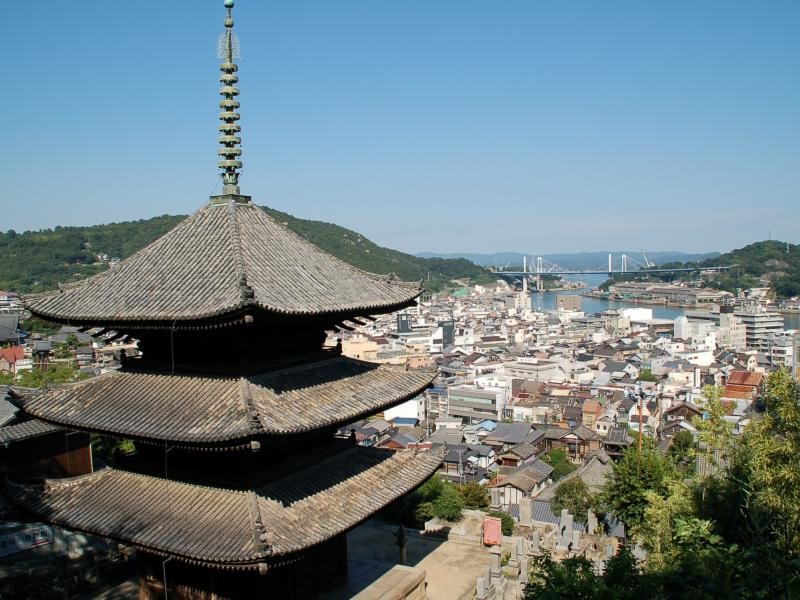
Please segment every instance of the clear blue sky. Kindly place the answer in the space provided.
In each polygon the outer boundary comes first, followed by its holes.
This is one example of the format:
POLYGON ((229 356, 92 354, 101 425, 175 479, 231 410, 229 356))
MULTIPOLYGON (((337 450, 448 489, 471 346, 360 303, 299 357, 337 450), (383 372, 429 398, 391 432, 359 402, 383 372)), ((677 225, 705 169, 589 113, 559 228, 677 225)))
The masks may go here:
MULTIPOLYGON (((531 0, 343 0, 293 1, 236 0, 235 18, 243 52, 240 66, 244 161, 242 189, 257 201, 302 217, 332 221, 359 231, 381 244, 407 251, 576 251, 609 248, 725 250, 771 236, 798 242, 800 210, 800 1, 547 2, 531 0)), ((4 71, 1 228, 22 230, 73 224, 90 224, 190 212, 202 205, 216 186, 217 80, 216 38, 223 28, 222 0, 144 2, 33 0, 3 5, 4 71)))

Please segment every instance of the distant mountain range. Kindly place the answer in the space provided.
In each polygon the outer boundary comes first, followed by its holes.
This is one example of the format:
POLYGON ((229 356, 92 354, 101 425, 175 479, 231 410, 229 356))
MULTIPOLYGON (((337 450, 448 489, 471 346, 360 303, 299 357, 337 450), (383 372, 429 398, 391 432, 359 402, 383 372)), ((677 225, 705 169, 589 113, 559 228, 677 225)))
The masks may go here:
MULTIPOLYGON (((57 227, 53 229, 17 233, 12 230, 0 233, 0 289, 25 293, 54 289, 59 284, 77 280, 105 270, 113 257, 126 258, 170 230, 186 217, 164 215, 145 220, 83 227, 57 227)), ((452 279, 484 284, 496 279, 484 266, 522 266, 523 253, 505 252, 492 254, 464 253, 439 254, 423 253, 415 256, 379 246, 360 234, 335 224, 303 219, 266 207, 261 207, 274 219, 331 254, 363 270, 378 273, 395 273, 399 278, 409 281, 422 280, 432 292, 452 285, 452 279)), ((648 261, 660 265, 680 266, 687 263, 738 265, 736 272, 721 275, 712 283, 726 289, 762 284, 766 280, 772 281, 779 296, 791 296, 800 293, 800 247, 773 241, 756 243, 723 255, 716 253, 693 254, 674 251, 647 253, 648 261)), ((545 259, 564 268, 603 268, 608 262, 608 251, 547 254, 545 259)), ((616 263, 626 253, 633 261, 631 269, 645 263, 640 251, 612 251, 616 263)), ((535 261, 535 253, 527 256, 535 261)))
MULTIPOLYGON (((533 253, 527 255, 529 261, 535 261, 537 256, 543 256, 547 262, 556 264, 565 269, 597 269, 605 267, 608 263, 608 254, 611 253, 615 262, 619 263, 621 255, 626 255, 636 263, 643 265, 645 261, 641 250, 619 250, 611 251, 603 250, 590 252, 570 253, 537 254, 533 253)), ((420 252, 415 255, 422 258, 463 258, 482 266, 519 266, 523 264, 524 254, 516 252, 499 252, 491 254, 469 253, 444 253, 420 252)), ((676 262, 701 262, 718 257, 722 254, 718 252, 696 253, 688 253, 676 251, 658 251, 646 254, 648 261, 657 264, 676 262)))

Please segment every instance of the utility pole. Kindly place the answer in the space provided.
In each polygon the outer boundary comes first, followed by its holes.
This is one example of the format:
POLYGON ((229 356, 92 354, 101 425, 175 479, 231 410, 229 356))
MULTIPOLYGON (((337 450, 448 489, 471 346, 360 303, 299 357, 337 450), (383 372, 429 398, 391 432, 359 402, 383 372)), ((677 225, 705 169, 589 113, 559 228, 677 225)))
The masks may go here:
POLYGON ((639 424, 638 431, 638 455, 637 474, 640 474, 641 470, 642 447, 643 441, 643 415, 644 395, 644 391, 640 389, 639 397, 638 424, 639 424))

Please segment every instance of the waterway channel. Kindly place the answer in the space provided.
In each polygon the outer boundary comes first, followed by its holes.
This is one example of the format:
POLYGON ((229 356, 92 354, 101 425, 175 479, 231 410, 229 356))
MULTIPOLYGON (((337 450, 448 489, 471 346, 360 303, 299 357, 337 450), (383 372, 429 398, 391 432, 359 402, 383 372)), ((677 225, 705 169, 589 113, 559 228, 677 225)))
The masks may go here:
MULTIPOLYGON (((581 297, 582 310, 586 313, 601 313, 610 309, 633 308, 652 308, 654 318, 669 319, 674 319, 684 314, 686 310, 679 307, 641 304, 614 300, 607 300, 599 298, 581 297)), ((540 293, 532 292, 532 304, 535 309, 542 310, 556 310, 558 295, 580 295, 585 290, 566 290, 564 291, 549 291, 540 293)), ((800 329, 800 314, 784 314, 784 329, 800 329)))

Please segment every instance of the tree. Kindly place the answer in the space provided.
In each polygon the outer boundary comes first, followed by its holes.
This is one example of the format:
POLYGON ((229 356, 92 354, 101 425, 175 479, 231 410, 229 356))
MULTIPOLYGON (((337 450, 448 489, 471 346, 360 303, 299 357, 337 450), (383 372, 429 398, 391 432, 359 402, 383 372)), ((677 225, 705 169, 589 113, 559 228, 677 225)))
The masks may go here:
POLYGON ((688 515, 693 514, 691 491, 688 484, 683 479, 671 479, 666 482, 666 494, 653 490, 647 490, 644 494, 644 502, 643 519, 633 530, 633 538, 649 551, 648 566, 656 568, 664 567, 674 560, 677 549, 674 542, 676 523, 688 515))
POLYGON ((760 419, 756 419, 743 433, 741 442, 731 458, 736 487, 743 490, 742 507, 749 523, 763 530, 756 539, 765 550, 764 555, 772 557, 784 598, 800 594, 800 517, 800 446, 800 384, 784 369, 773 374, 768 379, 765 397, 766 411, 760 419))
POLYGON ((462 511, 464 507, 464 499, 453 484, 449 482, 444 482, 444 485, 439 496, 432 501, 432 507, 434 516, 447 521, 454 522, 459 521, 462 517, 462 511))
POLYGON ((645 439, 641 452, 636 444, 626 449, 621 460, 613 465, 613 470, 606 482, 602 496, 602 501, 612 513, 632 528, 636 529, 643 521, 647 502, 646 493, 652 491, 662 497, 667 497, 670 491, 668 483, 679 475, 671 459, 657 450, 650 439, 645 439))
POLYGON ((701 470, 704 475, 716 473, 725 461, 733 440, 733 423, 725 419, 728 413, 721 401, 722 389, 716 386, 704 386, 704 399, 701 404, 704 413, 702 417, 693 417, 693 424, 698 430, 698 443, 702 459, 701 470))
POLYGON ((53 345, 53 355, 55 359, 68 359, 73 357, 73 352, 71 348, 65 343, 59 343, 53 345))
POLYGON ((591 600, 598 597, 598 592, 602 585, 602 578, 595 573, 591 561, 582 556, 569 557, 560 562, 555 562, 547 551, 533 558, 529 582, 525 589, 525 600, 561 600, 565 598, 572 600, 591 600))
POLYGON ((24 331, 32 333, 41 333, 42 335, 49 336, 58 332, 61 326, 57 324, 42 320, 35 317, 30 317, 20 323, 19 328, 24 331))
POLYGON ((683 457, 688 455, 694 446, 695 443, 693 434, 689 431, 684 429, 677 432, 673 438, 669 450, 670 454, 677 458, 683 457))
POLYGON ((464 502, 464 508, 480 510, 488 507, 490 503, 488 491, 485 487, 474 481, 471 481, 457 488, 464 502))
POLYGON ((555 482, 577 469, 579 467, 569 461, 566 452, 562 449, 552 449, 539 456, 539 459, 553 467, 554 470, 551 476, 555 482))
POLYGON ((563 508, 568 509, 577 522, 584 523, 587 521, 587 511, 594 506, 596 502, 594 495, 590 492, 584 481, 577 476, 560 484, 555 493, 553 500, 553 511, 558 515, 563 508))
POLYGON ((694 435, 689 431, 685 430, 680 430, 674 436, 668 450, 668 454, 675 462, 678 467, 683 471, 690 474, 695 471, 695 460, 696 456, 694 435))
POLYGON ((639 374, 637 378, 638 381, 649 382, 654 382, 658 381, 657 377, 653 374, 651 370, 647 369, 643 369, 639 374))
POLYGON ((50 363, 45 371, 38 369, 20 371, 17 375, 17 384, 23 387, 36 388, 42 387, 47 383, 69 383, 85 379, 89 376, 79 372, 75 367, 74 363, 68 362, 62 362, 58 363, 50 363))

